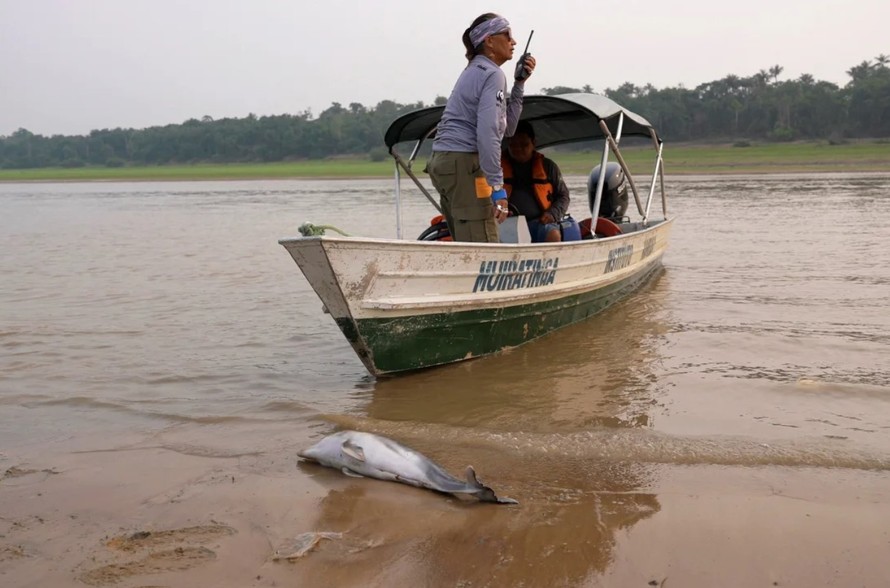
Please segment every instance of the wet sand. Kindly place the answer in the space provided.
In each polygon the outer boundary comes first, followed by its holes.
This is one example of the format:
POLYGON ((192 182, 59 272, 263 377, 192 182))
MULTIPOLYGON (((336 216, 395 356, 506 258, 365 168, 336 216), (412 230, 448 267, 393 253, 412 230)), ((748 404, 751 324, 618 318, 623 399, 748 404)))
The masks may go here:
POLYGON ((885 472, 821 468, 649 465, 647 479, 626 484, 635 466, 611 461, 583 464, 585 471, 573 485, 571 469, 553 472, 553 479, 529 477, 520 455, 507 456, 470 445, 446 452, 425 446, 423 451, 456 473, 472 458, 481 478, 501 494, 519 499, 520 506, 481 504, 389 482, 348 477, 334 470, 297 461, 295 453, 319 434, 305 427, 287 432, 282 447, 293 447, 273 454, 209 457, 122 439, 111 440, 100 450, 49 453, 12 465, 4 455, 0 495, 0 585, 13 587, 74 586, 146 587, 151 586, 641 586, 885 586, 890 584, 890 489, 885 472))

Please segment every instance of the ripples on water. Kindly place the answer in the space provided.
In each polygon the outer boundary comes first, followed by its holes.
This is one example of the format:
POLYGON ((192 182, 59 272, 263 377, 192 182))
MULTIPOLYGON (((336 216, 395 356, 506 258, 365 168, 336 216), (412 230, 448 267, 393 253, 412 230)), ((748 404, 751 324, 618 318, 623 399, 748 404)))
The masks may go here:
MULTIPOLYGON (((678 216, 663 273, 644 290, 593 320, 495 357, 375 382, 366 372, 277 239, 294 235, 302 222, 331 223, 350 233, 390 238, 395 235, 390 181, 302 181, 0 185, 0 445, 7 454, 53 442, 78 444, 85 432, 146 430, 172 440, 189 428, 199 431, 177 446, 191 452, 263 452, 287 440, 256 432, 297 422, 323 422, 369 429, 432 449, 438 440, 505 453, 503 458, 569 466, 581 461, 695 464, 774 465, 890 469, 890 429, 885 418, 890 400, 890 260, 886 240, 890 203, 890 176, 813 175, 805 176, 669 178, 670 210, 678 216)), ((434 211, 416 190, 406 189, 403 213, 408 234, 419 234, 434 211)), ((583 194, 585 177, 569 181, 573 194, 583 194)), ((582 217, 579 197, 571 209, 582 217)))

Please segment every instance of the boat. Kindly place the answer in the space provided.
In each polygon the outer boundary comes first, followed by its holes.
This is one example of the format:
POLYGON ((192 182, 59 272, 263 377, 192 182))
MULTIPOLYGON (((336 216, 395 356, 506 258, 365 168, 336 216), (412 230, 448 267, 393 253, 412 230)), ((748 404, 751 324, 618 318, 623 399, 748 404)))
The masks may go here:
POLYGON ((439 204, 411 167, 422 147, 433 138, 445 106, 425 107, 397 118, 388 128, 383 139, 395 163, 396 238, 387 239, 321 234, 304 225, 299 236, 280 240, 370 373, 377 377, 492 355, 534 340, 557 329, 585 320, 641 287, 661 269, 673 219, 668 216, 663 167, 663 141, 647 120, 601 95, 585 93, 525 96, 521 118, 534 124, 537 149, 576 142, 602 141, 602 154, 588 181, 591 218, 586 221, 592 228, 583 239, 553 243, 530 243, 521 217, 501 226, 501 243, 465 243, 439 239, 403 237, 401 210, 401 184, 408 177, 437 209, 439 204), (653 148, 648 193, 643 195, 619 148, 623 136, 643 137, 653 148), (638 218, 632 219, 622 210, 610 217, 599 216, 610 185, 609 168, 621 174, 626 209, 629 185, 638 218), (660 200, 661 214, 651 214, 654 200, 660 200))

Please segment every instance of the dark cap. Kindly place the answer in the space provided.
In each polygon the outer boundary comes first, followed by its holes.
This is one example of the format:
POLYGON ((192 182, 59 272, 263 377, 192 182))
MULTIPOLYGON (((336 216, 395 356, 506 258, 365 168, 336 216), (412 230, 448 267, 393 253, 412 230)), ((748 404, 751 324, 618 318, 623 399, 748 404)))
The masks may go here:
POLYGON ((535 139, 535 135, 534 130, 530 122, 526 120, 520 120, 517 125, 514 135, 521 134, 525 134, 534 141, 535 139))

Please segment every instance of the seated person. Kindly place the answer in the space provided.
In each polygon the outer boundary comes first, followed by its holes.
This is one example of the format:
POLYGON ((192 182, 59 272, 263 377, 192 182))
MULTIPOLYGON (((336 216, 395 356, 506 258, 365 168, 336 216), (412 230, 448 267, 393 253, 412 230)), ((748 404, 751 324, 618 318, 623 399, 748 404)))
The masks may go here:
POLYGON ((504 174, 504 187, 508 195, 508 207, 513 214, 525 216, 533 242, 553 242, 562 240, 559 222, 566 214, 570 200, 569 192, 557 165, 551 160, 535 150, 535 136, 533 126, 527 121, 520 121, 514 134, 508 141, 508 149, 502 155, 502 166, 504 174))

